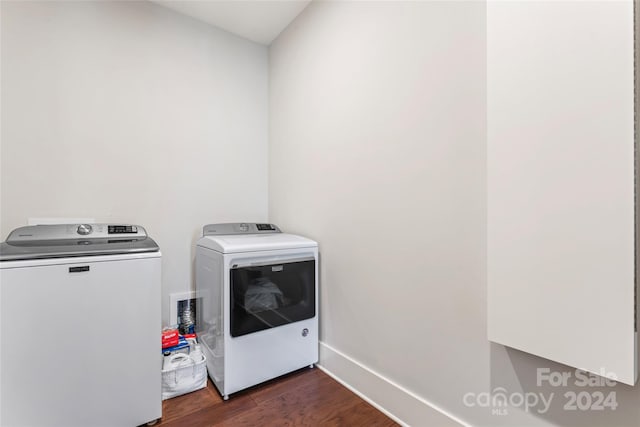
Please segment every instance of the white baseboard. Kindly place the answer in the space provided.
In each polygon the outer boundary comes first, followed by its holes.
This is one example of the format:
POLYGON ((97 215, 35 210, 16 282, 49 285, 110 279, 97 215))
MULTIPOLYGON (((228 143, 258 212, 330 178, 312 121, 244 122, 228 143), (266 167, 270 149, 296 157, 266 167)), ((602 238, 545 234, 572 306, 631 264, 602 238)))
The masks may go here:
POLYGON ((419 426, 458 427, 468 424, 449 413, 367 367, 324 342, 320 342, 320 355, 318 367, 333 378, 399 424, 405 426, 419 426))

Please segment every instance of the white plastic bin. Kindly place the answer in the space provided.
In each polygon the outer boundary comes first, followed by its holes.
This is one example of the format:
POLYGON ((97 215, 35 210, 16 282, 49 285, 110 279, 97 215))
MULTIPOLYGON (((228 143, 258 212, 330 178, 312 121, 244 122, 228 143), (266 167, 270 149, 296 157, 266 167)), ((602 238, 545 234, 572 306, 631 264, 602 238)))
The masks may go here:
POLYGON ((170 367, 162 370, 162 400, 164 400, 198 390, 206 387, 207 379, 206 358, 202 354, 202 358, 199 362, 195 362, 188 354, 178 353, 170 356, 165 366, 169 365, 170 367))

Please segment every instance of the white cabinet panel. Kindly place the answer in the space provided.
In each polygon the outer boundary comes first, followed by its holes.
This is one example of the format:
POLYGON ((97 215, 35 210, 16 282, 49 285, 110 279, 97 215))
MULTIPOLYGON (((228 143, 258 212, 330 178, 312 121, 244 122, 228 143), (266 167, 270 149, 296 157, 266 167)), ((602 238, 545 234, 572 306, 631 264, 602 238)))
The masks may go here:
POLYGON ((632 384, 637 381, 637 360, 635 306, 634 105, 634 39, 633 2, 624 0, 597 2, 553 1, 489 1, 487 7, 488 187, 488 281, 489 293, 488 330, 489 340, 585 370, 616 375, 621 382, 632 384))

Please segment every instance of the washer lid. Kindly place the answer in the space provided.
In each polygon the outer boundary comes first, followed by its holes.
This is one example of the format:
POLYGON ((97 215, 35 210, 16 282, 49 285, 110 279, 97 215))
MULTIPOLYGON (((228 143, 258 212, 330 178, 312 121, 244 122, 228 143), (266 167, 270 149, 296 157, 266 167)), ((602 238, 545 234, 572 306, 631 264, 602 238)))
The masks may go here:
POLYGON ((274 233, 272 234, 240 234, 236 235, 206 236, 199 239, 197 245, 223 253, 232 253, 262 251, 282 249, 290 249, 312 247, 318 247, 315 241, 296 235, 281 233, 274 233))
POLYGON ((124 224, 53 224, 21 227, 12 231, 5 242, 0 244, 0 261, 8 261, 53 258, 106 255, 148 252, 158 252, 159 248, 155 241, 147 236, 145 229, 141 226, 124 224))

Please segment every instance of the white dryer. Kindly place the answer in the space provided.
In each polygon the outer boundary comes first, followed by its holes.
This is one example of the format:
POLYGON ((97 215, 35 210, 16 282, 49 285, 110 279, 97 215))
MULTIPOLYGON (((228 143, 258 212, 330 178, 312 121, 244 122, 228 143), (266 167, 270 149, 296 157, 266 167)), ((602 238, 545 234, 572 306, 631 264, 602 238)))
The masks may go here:
POLYGON ((43 225, 23 227, 14 230, 0 246, 0 357, 0 426, 135 426, 161 418, 161 375, 160 334, 161 254, 157 245, 140 226, 116 224, 78 224, 72 225, 43 225))
POLYGON ((227 399, 230 394, 306 366, 313 366, 318 360, 318 247, 315 241, 300 236, 282 233, 274 224, 235 223, 206 225, 203 230, 203 237, 198 240, 196 250, 196 284, 197 310, 201 315, 196 331, 206 356, 209 375, 223 397, 227 399))

